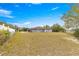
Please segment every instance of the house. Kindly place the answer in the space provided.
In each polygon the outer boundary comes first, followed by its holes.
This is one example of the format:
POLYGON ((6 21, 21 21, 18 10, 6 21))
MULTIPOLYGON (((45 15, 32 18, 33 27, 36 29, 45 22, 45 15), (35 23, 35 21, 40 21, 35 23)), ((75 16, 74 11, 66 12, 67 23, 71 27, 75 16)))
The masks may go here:
POLYGON ((7 30, 11 33, 14 33, 15 31, 16 30, 9 27, 10 26, 5 26, 5 24, 3 24, 1 25, 0 23, 0 30, 7 30))
POLYGON ((40 27, 34 27, 36 28, 31 28, 30 31, 33 32, 52 32, 52 29, 47 29, 40 27))

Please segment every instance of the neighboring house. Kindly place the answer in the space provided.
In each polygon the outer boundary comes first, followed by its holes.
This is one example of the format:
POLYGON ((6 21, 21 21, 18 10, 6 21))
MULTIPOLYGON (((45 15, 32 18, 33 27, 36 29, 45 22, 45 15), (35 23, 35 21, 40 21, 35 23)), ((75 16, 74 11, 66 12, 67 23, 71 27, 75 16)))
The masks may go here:
POLYGON ((16 32, 14 31, 16 30, 9 27, 10 26, 6 26, 3 24, 1 25, 0 26, 0 30, 7 30, 12 33, 16 32))
POLYGON ((34 27, 36 28, 31 28, 30 31, 33 32, 52 32, 52 29, 46 29, 39 27, 34 27))

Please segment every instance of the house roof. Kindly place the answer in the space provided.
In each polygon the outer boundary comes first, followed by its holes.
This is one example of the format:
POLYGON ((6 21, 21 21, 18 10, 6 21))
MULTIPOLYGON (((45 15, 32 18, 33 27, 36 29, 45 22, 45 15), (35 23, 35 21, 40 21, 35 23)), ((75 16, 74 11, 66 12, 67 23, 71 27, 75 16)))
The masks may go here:
POLYGON ((51 28, 47 28, 39 27, 35 27, 30 29, 31 30, 51 30, 51 28))

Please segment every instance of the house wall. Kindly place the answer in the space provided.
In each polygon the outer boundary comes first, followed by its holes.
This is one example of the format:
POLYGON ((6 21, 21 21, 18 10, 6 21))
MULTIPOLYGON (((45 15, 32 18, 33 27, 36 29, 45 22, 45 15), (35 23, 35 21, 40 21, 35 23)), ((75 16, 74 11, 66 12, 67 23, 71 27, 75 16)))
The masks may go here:
POLYGON ((33 32, 44 32, 44 30, 30 30, 33 32))
POLYGON ((52 32, 52 30, 44 30, 44 32, 52 32))
POLYGON ((15 31, 15 29, 9 28, 3 25, 0 25, 0 30, 7 30, 12 33, 16 32, 15 31))
POLYGON ((52 30, 30 30, 33 32, 52 32, 52 30))

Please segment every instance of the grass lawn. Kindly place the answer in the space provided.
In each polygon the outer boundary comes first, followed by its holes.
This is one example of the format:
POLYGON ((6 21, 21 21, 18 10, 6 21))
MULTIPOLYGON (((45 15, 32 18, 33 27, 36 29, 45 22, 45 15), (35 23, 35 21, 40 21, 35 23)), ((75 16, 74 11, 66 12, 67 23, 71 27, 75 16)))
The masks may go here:
POLYGON ((66 38, 72 39, 71 38, 72 36, 66 33, 29 33, 25 32, 27 33, 16 33, 16 35, 12 38, 11 38, 9 42, 8 40, 8 42, 3 45, 5 46, 2 46, 2 55, 13 55, 13 56, 17 55, 21 56, 21 55, 25 56, 30 55, 34 55, 36 56, 39 55, 37 56, 42 55, 40 56, 44 55, 42 56, 51 55, 49 56, 54 55, 52 56, 57 55, 79 55, 79 44, 77 44, 71 40, 67 40, 66 38))

